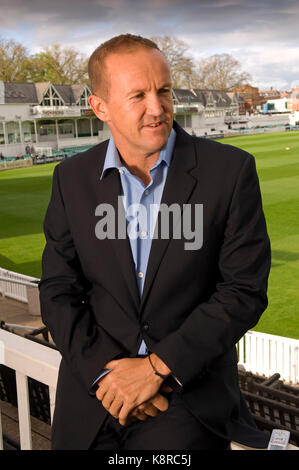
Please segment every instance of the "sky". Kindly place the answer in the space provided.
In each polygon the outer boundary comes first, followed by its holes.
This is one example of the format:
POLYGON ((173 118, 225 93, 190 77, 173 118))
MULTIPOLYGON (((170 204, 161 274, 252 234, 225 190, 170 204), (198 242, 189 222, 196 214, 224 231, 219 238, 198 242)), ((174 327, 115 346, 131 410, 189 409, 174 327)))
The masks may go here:
POLYGON ((188 52, 195 60, 215 54, 229 53, 240 62, 242 70, 252 75, 251 84, 262 89, 276 88, 282 90, 288 90, 299 85, 299 0, 152 0, 5 0, 0 0, 0 37, 21 42, 32 53, 40 51, 43 47, 58 43, 64 46, 72 46, 88 57, 96 47, 106 40, 116 35, 126 33, 138 34, 146 37, 168 35, 183 40, 189 47, 188 52))

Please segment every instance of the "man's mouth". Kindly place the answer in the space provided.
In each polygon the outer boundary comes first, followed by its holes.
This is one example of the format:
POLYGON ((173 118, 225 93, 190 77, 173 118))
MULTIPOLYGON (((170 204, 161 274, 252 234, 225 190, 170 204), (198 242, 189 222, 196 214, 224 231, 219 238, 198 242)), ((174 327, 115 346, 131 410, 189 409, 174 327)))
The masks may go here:
POLYGON ((158 121, 158 122, 147 124, 146 127, 157 128, 157 127, 161 127, 163 125, 163 121, 158 121))

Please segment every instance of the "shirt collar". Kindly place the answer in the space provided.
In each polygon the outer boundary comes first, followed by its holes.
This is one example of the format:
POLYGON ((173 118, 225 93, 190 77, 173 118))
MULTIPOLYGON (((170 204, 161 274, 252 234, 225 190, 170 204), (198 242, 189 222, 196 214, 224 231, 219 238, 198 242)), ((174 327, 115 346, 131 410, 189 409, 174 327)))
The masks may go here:
MULTIPOLYGON (((111 135, 108 145, 106 153, 105 160, 103 168, 100 179, 103 177, 105 172, 110 168, 123 169, 125 168, 120 159, 119 154, 114 141, 113 137, 111 135)), ((170 164, 175 143, 176 135, 175 129, 174 131, 173 127, 171 132, 166 145, 161 149, 158 160, 157 160, 152 168, 157 167, 163 160, 169 167, 170 164)))

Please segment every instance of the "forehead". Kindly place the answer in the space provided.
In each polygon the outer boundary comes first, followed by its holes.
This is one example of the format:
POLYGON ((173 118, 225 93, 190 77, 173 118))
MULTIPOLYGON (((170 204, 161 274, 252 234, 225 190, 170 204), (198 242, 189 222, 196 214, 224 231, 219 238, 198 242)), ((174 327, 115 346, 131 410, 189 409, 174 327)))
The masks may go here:
POLYGON ((112 53, 106 57, 106 61, 105 65, 107 77, 112 85, 113 81, 119 86, 125 85, 126 89, 130 85, 137 84, 137 82, 152 81, 162 82, 166 81, 170 82, 170 71, 169 66, 163 54, 156 49, 144 48, 139 48, 130 52, 112 53))

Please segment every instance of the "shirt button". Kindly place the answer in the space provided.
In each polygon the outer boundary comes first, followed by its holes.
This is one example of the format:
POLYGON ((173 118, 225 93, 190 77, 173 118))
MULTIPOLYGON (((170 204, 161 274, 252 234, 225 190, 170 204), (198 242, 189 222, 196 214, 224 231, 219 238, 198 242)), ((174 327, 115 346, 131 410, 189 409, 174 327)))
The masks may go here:
POLYGON ((124 174, 124 172, 121 168, 119 171, 120 174, 124 174))
POLYGON ((148 195, 149 194, 149 190, 147 189, 144 191, 145 195, 148 195))
POLYGON ((139 278, 143 278, 144 274, 142 272, 138 272, 138 276, 139 278))
POLYGON ((147 233, 148 232, 143 231, 142 230, 141 235, 142 238, 146 237, 147 233))

